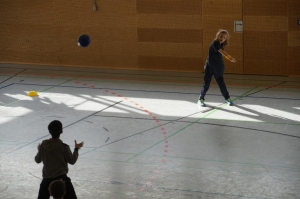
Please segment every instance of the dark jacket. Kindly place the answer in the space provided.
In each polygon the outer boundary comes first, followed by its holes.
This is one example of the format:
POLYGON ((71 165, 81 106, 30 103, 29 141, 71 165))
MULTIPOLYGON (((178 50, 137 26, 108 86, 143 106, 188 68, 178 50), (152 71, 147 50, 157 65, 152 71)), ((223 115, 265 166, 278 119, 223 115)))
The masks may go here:
POLYGON ((71 152, 70 147, 66 144, 65 144, 59 139, 53 139, 55 140, 49 139, 51 140, 44 140, 40 146, 40 148, 38 152, 35 157, 35 161, 38 163, 43 162, 44 166, 43 167, 43 178, 54 178, 61 175, 69 173, 68 172, 68 163, 73 165, 74 164, 75 164, 78 158, 78 149, 75 148, 73 153, 71 152))
POLYGON ((211 73, 213 73, 217 76, 223 76, 225 68, 223 60, 222 55, 218 50, 220 49, 224 50, 224 48, 223 44, 220 44, 219 41, 215 40, 211 43, 211 44, 209 48, 208 56, 206 61, 206 65, 205 67, 209 66, 210 68, 211 73))

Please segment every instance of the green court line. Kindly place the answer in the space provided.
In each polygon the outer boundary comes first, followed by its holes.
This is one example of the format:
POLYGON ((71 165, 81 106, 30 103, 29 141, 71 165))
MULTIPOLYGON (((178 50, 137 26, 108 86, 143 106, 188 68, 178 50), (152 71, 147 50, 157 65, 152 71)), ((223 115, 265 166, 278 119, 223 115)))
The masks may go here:
MULTIPOLYGON (((58 86, 62 85, 75 79, 77 79, 77 77, 75 77, 75 78, 67 80, 57 85, 53 86, 50 87, 36 92, 40 93, 46 91, 58 86)), ((28 96, 24 97, 18 100, 4 105, 0 105, 0 107, 5 107, 12 104, 16 103, 22 100, 27 97, 28 96)))
MULTIPOLYGON (((222 107, 226 105, 224 104, 219 107, 217 107, 213 110, 207 113, 207 114, 193 122, 182 128, 170 135, 158 142, 149 147, 135 155, 127 160, 128 161, 129 161, 140 155, 146 151, 147 151, 157 145, 161 143, 171 137, 181 132, 191 126, 197 122, 210 115, 214 113, 219 110, 220 110, 221 106, 222 107)), ((251 89, 244 93, 239 97, 235 98, 231 101, 234 101, 239 98, 254 90, 258 88, 259 87, 255 87, 251 89)))
POLYGON ((66 81, 54 86, 52 86, 46 89, 44 89, 38 92, 43 92, 49 90, 53 88, 64 84, 73 80, 77 79, 77 77, 67 80, 66 81))

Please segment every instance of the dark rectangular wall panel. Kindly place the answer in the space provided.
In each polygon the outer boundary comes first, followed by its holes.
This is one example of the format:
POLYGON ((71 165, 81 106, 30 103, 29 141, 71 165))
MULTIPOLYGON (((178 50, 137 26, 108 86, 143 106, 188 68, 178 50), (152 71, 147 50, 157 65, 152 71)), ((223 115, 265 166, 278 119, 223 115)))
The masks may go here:
POLYGON ((288 46, 300 46, 300 31, 289 31, 288 34, 288 46))
POLYGON ((287 2, 290 0, 243 0, 243 15, 246 16, 286 16, 287 14, 287 2))
POLYGON ((201 0, 166 0, 168 1, 162 0, 136 0, 137 2, 137 13, 140 14, 170 14, 191 15, 201 15, 202 13, 202 7, 201 0))
POLYGON ((291 16, 300 16, 300 1, 298 0, 289 0, 288 3, 288 15, 291 16))
POLYGON ((202 20, 200 15, 168 15, 158 14, 152 15, 142 14, 138 14, 137 17, 137 27, 140 28, 160 28, 167 29, 165 28, 174 29, 202 29, 202 20))
POLYGON ((288 75, 287 65, 286 67, 287 62, 286 61, 274 60, 264 60, 248 59, 244 61, 244 72, 245 74, 264 75, 284 75, 284 76, 288 75))
POLYGON ((247 48, 254 49, 258 48, 265 49, 271 49, 278 48, 287 47, 287 42, 288 32, 286 31, 274 31, 270 32, 266 31, 245 31, 244 34, 244 47, 247 48))
POLYGON ((139 45, 139 55, 147 56, 155 56, 176 57, 197 57, 202 58, 202 44, 191 44, 171 43, 157 43, 141 42, 139 45))
POLYGON ((288 75, 288 58, 287 54, 288 44, 288 39, 289 19, 287 15, 289 6, 288 4, 289 0, 244 0, 243 3, 244 41, 244 73, 247 74, 276 75, 288 75))
POLYGON ((137 38, 139 45, 138 51, 139 59, 139 67, 142 69, 151 69, 160 70, 199 71, 202 60, 202 34, 203 30, 202 23, 202 0, 196 0, 137 0, 137 38))
MULTIPOLYGON (((187 71, 195 71, 199 70, 199 65, 199 64, 202 60, 201 58, 193 57, 163 57, 143 56, 139 56, 139 63, 140 69, 151 70, 166 70, 187 71)), ((200 66, 202 69, 203 67, 204 66, 200 66)))
POLYGON ((138 42, 149 42, 170 43, 195 43, 202 44, 202 41, 203 33, 202 29, 172 29, 160 28, 162 29, 156 28, 138 28, 137 31, 138 42))
POLYGON ((300 76, 300 58, 299 54, 300 46, 300 24, 299 26, 298 21, 300 18, 300 1, 298 0, 289 0, 288 5, 288 17, 289 19, 288 24, 289 22, 288 31, 288 67, 289 75, 292 76, 300 76))
POLYGON ((288 17, 286 16, 245 16, 243 17, 244 21, 244 31, 287 31, 288 29, 288 17))

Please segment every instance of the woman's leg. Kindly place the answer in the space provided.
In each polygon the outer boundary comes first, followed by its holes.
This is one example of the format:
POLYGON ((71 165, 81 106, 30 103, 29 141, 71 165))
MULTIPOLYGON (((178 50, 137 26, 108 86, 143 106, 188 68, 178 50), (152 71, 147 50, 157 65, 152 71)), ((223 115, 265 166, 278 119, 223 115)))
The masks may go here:
POLYGON ((204 100, 204 98, 210 86, 211 80, 212 79, 212 75, 209 69, 209 67, 210 66, 206 65, 205 71, 203 84, 201 90, 199 98, 199 100, 202 99, 204 100))
POLYGON ((214 76, 219 87, 222 94, 225 99, 226 100, 230 98, 229 93, 227 90, 226 84, 225 84, 223 76, 215 76, 217 75, 214 76))

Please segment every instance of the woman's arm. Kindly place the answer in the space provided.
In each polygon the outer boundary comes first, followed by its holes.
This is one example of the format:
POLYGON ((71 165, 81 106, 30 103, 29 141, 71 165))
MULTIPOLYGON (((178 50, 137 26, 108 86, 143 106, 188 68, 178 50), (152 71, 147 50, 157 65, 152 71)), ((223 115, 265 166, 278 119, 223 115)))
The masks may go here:
POLYGON ((221 49, 218 50, 225 58, 234 63, 236 62, 236 59, 232 57, 227 53, 225 51, 221 49))

